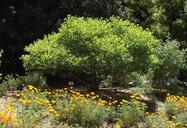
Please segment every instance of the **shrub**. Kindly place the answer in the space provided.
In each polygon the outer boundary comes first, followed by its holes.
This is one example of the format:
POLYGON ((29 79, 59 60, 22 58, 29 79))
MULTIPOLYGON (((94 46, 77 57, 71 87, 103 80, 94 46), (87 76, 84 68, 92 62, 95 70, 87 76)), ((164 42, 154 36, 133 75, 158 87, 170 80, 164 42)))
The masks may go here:
POLYGON ((85 81, 91 84, 98 85, 101 81, 105 79, 109 76, 112 76, 114 82, 126 81, 126 77, 130 78, 130 76, 135 72, 140 73, 146 73, 150 66, 155 62, 156 58, 155 53, 157 41, 149 31, 145 31, 140 27, 131 23, 128 21, 124 21, 118 18, 110 17, 112 18, 106 20, 98 19, 86 18, 68 17, 60 28, 58 33, 54 33, 50 35, 46 36, 41 40, 38 40, 24 49, 30 54, 22 56, 26 70, 30 71, 34 70, 46 74, 65 74, 68 72, 72 78, 82 76, 80 77, 86 76, 89 80, 85 81))
POLYGON ((2 83, 0 85, 0 95, 2 95, 6 94, 7 91, 10 90, 22 89, 25 85, 39 85, 41 87, 45 87, 47 86, 46 81, 44 77, 37 73, 31 73, 33 74, 29 74, 25 76, 18 76, 18 74, 15 78, 13 75, 7 75, 4 79, 2 83))
POLYGON ((159 45, 157 49, 157 55, 159 60, 159 64, 158 62, 157 65, 154 66, 153 71, 153 80, 158 83, 162 83, 162 84, 170 81, 173 76, 173 78, 177 75, 178 75, 180 70, 186 68, 186 64, 185 59, 186 61, 185 55, 186 50, 179 50, 179 44, 178 42, 174 40, 170 41, 168 40, 167 42, 159 45))

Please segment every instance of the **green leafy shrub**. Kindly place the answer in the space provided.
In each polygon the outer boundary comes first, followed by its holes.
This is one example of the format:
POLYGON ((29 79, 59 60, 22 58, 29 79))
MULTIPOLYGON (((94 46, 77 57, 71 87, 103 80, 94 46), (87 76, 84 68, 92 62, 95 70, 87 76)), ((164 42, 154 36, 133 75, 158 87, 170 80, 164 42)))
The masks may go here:
POLYGON ((153 80, 158 83, 165 83, 171 80, 171 78, 177 75, 178 75, 180 70, 186 68, 185 55, 186 50, 179 50, 179 46, 178 42, 173 40, 174 41, 168 41, 165 43, 159 45, 157 49, 157 55, 159 60, 159 64, 158 62, 153 69, 153 80))
POLYGON ((71 77, 85 76, 90 79, 89 84, 98 85, 100 82, 108 77, 108 75, 112 76, 113 80, 118 82, 122 80, 125 81, 126 76, 130 76, 134 72, 145 73, 156 59, 155 54, 157 40, 154 38, 150 32, 144 30, 140 27, 131 23, 128 21, 124 21, 118 18, 113 17, 107 20, 87 18, 68 17, 60 28, 58 33, 54 33, 50 35, 44 37, 44 39, 35 41, 35 42, 24 49, 31 54, 23 55, 24 66, 28 72, 33 70, 47 74, 61 74, 70 73, 71 77))
POLYGON ((10 90, 22 89, 24 86, 29 85, 39 85, 41 87, 45 87, 47 86, 46 81, 44 77, 37 73, 31 73, 33 74, 29 74, 25 76, 18 76, 18 74, 15 78, 13 75, 7 75, 4 79, 2 83, 0 85, 0 95, 2 95, 6 94, 7 91, 10 90))

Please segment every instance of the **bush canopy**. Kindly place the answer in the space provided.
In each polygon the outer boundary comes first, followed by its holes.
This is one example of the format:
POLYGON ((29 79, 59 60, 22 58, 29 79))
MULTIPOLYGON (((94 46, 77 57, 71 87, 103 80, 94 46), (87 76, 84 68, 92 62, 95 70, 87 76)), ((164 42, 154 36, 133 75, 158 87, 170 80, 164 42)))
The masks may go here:
POLYGON ((152 66, 158 62, 158 59, 156 55, 156 48, 159 41, 153 36, 151 32, 144 30, 140 27, 134 24, 115 17, 111 17, 110 19, 97 19, 78 17, 69 16, 64 22, 60 28, 58 33, 53 33, 44 37, 44 38, 36 41, 32 44, 26 47, 25 50, 30 53, 22 56, 24 63, 24 65, 27 71, 38 71, 49 75, 53 74, 57 75, 58 74, 62 75, 68 73, 72 75, 77 77, 85 75, 88 79, 89 77, 93 83, 98 84, 109 76, 112 76, 113 81, 123 81, 130 76, 135 73, 146 73, 152 66))

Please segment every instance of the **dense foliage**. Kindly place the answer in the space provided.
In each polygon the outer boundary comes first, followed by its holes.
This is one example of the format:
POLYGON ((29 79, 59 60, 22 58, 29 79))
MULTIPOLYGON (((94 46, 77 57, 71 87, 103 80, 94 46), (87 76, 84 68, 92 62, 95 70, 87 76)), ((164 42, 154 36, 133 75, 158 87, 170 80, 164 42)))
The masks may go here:
POLYGON ((5 94, 9 91, 15 90, 19 89, 19 90, 23 89, 26 85, 31 84, 38 84, 40 87, 41 88, 47 87, 46 80, 44 77, 39 74, 35 73, 31 73, 33 74, 29 74, 24 76, 20 76, 16 75, 17 76, 9 75, 5 76, 3 79, 2 83, 0 85, 0 96, 6 95, 5 94))
POLYGON ((157 81, 158 82, 162 82, 159 84, 162 84, 171 80, 171 78, 175 78, 179 73, 181 69, 185 69, 187 68, 186 61, 186 50, 179 50, 179 43, 176 41, 169 41, 169 40, 165 43, 159 44, 157 48, 157 52, 156 52, 159 62, 158 64, 153 67, 153 80, 157 81))
POLYGON ((97 85, 109 75, 113 77, 114 81, 126 80, 127 77, 132 75, 133 72, 140 73, 146 73, 151 66, 155 63, 157 58, 155 53, 157 40, 153 37, 151 33, 133 24, 128 21, 124 21, 120 19, 112 17, 108 20, 105 20, 86 18, 68 17, 62 26, 59 30, 59 33, 55 33, 47 36, 42 40, 38 40, 33 44, 29 45, 25 50, 31 54, 23 56, 24 63, 25 67, 28 71, 40 71, 45 74, 54 74, 70 72, 79 76, 84 74, 92 79, 92 83, 97 85))
MULTIPOLYGON (((48 1, 34 0, 30 1, 26 0, 15 1, 7 0, 0 0, 0 40, 1 42, 0 47, 4 49, 5 52, 3 56, 3 72, 8 73, 13 72, 22 73, 23 71, 22 64, 19 58, 23 52, 23 48, 30 43, 39 38, 43 38, 43 35, 56 31, 59 26, 63 21, 62 21, 68 14, 80 16, 91 17, 102 17, 106 18, 112 16, 112 15, 119 16, 123 19, 127 19, 135 23, 139 24, 145 28, 149 28, 158 38, 165 39, 169 36, 173 39, 177 39, 180 43, 180 47, 186 47, 187 34, 186 30, 187 26, 187 0, 172 0, 168 1, 158 0, 141 0, 143 1, 135 0, 70 0, 55 0, 57 1, 49 0, 48 1)), ((185 73, 182 75, 185 76, 185 73)))

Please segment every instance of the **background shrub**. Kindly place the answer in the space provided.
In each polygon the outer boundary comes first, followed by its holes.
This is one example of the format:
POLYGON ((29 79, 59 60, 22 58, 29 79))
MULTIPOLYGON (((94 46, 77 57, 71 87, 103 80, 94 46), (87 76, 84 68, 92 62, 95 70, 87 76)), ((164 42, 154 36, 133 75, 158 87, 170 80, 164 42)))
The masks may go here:
POLYGON ((179 50, 179 44, 178 42, 174 40, 170 41, 169 40, 165 43, 161 44, 160 43, 157 49, 157 55, 159 60, 159 64, 158 62, 157 65, 154 66, 153 71, 153 80, 158 83, 162 83, 170 82, 171 78, 173 78, 177 76, 179 74, 180 70, 186 68, 186 60, 185 55, 186 50, 179 50))
POLYGON ((126 81, 126 77, 129 78, 134 72, 142 74, 142 73, 146 73, 151 65, 156 62, 157 58, 156 59, 155 53, 157 41, 150 32, 146 31, 139 27, 133 24, 128 21, 124 21, 118 18, 113 17, 107 20, 87 18, 68 17, 60 28, 58 33, 54 33, 50 35, 44 37, 44 39, 35 41, 35 42, 24 49, 30 54, 22 56, 26 70, 30 71, 34 70, 46 74, 58 74, 63 75, 68 73, 72 78, 77 77, 80 79, 86 76, 87 80, 84 79, 86 83, 97 85, 103 80, 107 78, 109 75, 112 76, 113 82, 117 82, 126 81))
POLYGON ((2 95, 6 94, 6 92, 10 90, 21 89, 25 86, 28 85, 39 85, 40 88, 45 87, 47 86, 46 81, 46 79, 41 75, 37 73, 30 73, 32 74, 28 74, 24 76, 18 76, 8 75, 4 78, 2 83, 0 85, 0 95, 2 95))

